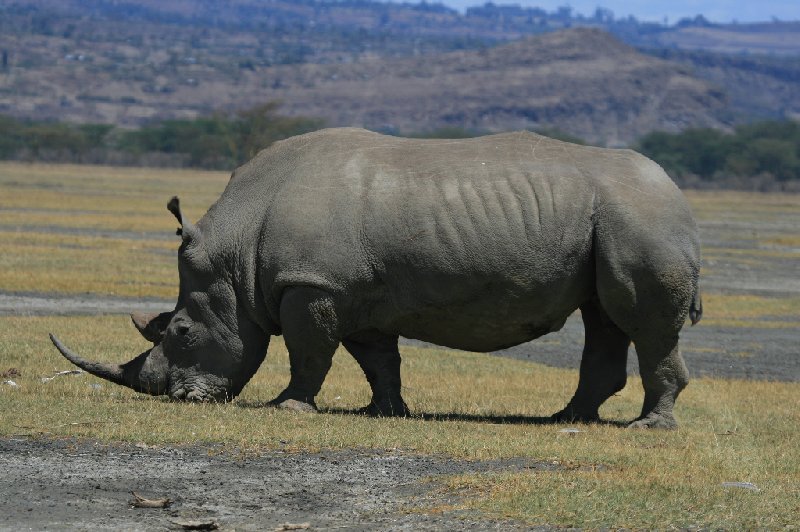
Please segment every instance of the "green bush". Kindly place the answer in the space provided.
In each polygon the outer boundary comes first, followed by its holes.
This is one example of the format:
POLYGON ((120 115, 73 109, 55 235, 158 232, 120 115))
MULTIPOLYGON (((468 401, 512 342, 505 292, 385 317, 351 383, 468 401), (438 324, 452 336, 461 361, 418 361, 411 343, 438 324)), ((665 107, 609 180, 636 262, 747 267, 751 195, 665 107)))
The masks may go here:
POLYGON ((800 180, 800 124, 789 121, 769 121, 740 126, 730 134, 710 129, 693 129, 675 134, 657 132, 644 136, 636 146, 638 150, 660 164, 674 177, 680 178, 691 174, 708 181, 730 177, 749 177, 768 174, 778 181, 800 180))

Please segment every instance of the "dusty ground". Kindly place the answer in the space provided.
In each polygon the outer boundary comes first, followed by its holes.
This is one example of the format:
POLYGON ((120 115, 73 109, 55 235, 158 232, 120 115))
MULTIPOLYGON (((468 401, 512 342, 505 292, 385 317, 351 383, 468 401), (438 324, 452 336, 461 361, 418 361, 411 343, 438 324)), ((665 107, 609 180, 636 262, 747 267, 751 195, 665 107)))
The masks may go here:
POLYGON ((215 447, 169 448, 148 448, 143 445, 106 445, 89 442, 16 439, 0 440, 0 467, 4 472, 0 481, 0 530, 34 529, 148 530, 181 529, 174 521, 213 520, 223 529, 252 530, 273 530, 285 523, 308 524, 314 529, 384 530, 515 529, 514 523, 482 520, 458 510, 421 512, 457 502, 437 495, 437 483, 428 479, 440 475, 514 468, 554 469, 552 464, 523 461, 467 462, 428 456, 407 455, 400 452, 348 451, 302 454, 275 451, 256 455, 240 455, 215 447), (165 509, 133 508, 131 491, 148 498, 172 498, 173 504, 165 509))

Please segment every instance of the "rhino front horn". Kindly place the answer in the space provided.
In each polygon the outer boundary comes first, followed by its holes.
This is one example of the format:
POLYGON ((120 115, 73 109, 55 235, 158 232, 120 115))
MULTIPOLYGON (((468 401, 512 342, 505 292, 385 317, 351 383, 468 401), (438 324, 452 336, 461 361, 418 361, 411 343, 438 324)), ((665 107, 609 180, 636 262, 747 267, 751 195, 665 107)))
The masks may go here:
POLYGON ((167 390, 167 383, 166 360, 160 353, 156 354, 151 350, 146 351, 127 363, 122 365, 93 362, 86 360, 72 351, 61 343, 55 335, 49 334, 51 341, 61 354, 72 363, 91 374, 117 384, 131 388, 138 392, 147 393, 154 395, 165 395, 167 390))

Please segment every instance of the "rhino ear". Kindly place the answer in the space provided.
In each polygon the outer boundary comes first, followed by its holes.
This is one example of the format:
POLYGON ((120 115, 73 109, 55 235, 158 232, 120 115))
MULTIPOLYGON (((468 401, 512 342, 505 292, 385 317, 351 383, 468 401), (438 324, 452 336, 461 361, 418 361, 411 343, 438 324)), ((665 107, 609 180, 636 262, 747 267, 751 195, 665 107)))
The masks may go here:
POLYGON ((144 338, 154 344, 158 344, 162 341, 165 331, 173 315, 173 312, 166 312, 157 314, 132 313, 131 318, 134 325, 144 338))
POLYGON ((177 196, 173 196, 167 205, 168 210, 174 215, 181 225, 181 227, 177 229, 176 234, 182 236, 184 241, 189 241, 198 239, 199 235, 199 232, 195 226, 187 219, 182 214, 180 208, 180 201, 177 196))

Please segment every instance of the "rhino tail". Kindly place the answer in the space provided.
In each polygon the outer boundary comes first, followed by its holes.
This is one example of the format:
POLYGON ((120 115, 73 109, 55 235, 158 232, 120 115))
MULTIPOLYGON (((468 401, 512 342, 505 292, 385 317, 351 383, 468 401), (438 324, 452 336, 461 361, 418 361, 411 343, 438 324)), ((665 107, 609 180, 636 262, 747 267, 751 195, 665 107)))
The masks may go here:
POLYGON ((703 311, 702 299, 699 287, 698 285, 695 289, 692 299, 689 312, 689 316, 691 321, 692 326, 699 322, 702 317, 703 311))

